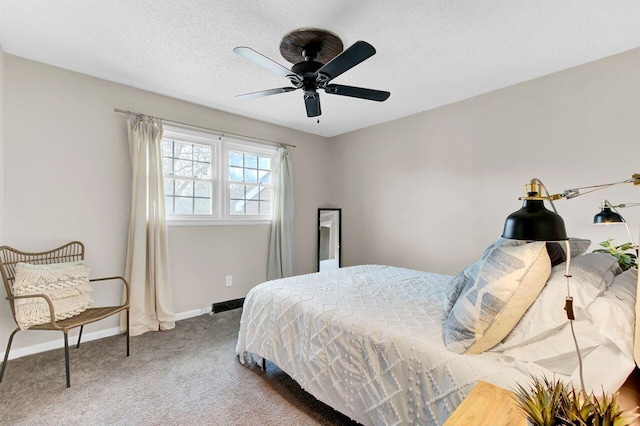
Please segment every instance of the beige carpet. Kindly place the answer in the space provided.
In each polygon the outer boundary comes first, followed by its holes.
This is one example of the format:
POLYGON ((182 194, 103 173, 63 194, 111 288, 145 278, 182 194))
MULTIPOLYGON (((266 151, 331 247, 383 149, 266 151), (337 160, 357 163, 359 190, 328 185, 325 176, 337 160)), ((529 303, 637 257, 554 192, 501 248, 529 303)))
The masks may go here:
MULTIPOLYGON (((59 425, 66 424, 117 425, 339 425, 354 424, 349 419, 316 400, 274 365, 268 363, 266 373, 256 366, 249 367, 239 364, 235 352, 241 309, 206 315, 178 322, 174 330, 147 334, 131 338, 131 357, 125 357, 125 336, 117 336, 85 343, 79 349, 71 348, 71 388, 65 388, 64 353, 61 349, 10 360, 0 387, 0 425, 59 425)), ((29 331, 17 333, 14 343, 19 342, 21 335, 29 331)))

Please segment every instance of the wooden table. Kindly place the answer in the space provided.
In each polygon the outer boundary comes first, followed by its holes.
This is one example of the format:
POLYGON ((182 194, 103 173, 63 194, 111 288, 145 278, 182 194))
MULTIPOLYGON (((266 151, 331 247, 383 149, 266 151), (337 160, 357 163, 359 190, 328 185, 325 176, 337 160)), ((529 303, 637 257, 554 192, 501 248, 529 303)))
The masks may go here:
POLYGON ((486 382, 480 381, 444 424, 447 426, 527 426, 526 418, 522 415, 514 398, 513 393, 509 391, 486 382))

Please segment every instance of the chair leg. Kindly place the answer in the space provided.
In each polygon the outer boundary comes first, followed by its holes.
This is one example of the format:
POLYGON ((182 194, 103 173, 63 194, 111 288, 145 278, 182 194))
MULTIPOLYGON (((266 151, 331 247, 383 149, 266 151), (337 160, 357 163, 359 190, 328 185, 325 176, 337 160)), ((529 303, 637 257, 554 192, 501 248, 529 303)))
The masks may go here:
POLYGON ((66 378, 67 389, 68 388, 70 387, 70 376, 69 357, 68 336, 67 332, 65 331, 64 331, 65 355, 66 378))
POLYGON ((13 332, 10 336, 7 346, 2 366, 0 370, 0 382, 2 382, 3 377, 8 359, 10 348, 11 347, 14 336, 20 329, 18 326, 13 332))
POLYGON ((76 348, 79 348, 80 346, 81 340, 83 329, 83 325, 82 325, 79 332, 78 339, 77 343, 76 348))
POLYGON ((130 354, 130 340, 129 321, 129 309, 127 309, 126 312, 126 321, 127 325, 126 329, 127 349, 127 358, 130 354))

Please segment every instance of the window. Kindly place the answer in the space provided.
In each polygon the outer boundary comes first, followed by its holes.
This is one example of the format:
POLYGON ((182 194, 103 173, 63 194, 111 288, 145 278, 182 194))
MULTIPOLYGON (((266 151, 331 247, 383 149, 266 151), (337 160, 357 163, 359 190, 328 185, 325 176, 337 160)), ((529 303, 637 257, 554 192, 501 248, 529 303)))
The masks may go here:
POLYGON ((229 215, 271 215, 270 207, 271 191, 270 181, 271 161, 271 157, 246 152, 242 152, 234 149, 228 151, 229 169, 229 196, 230 204, 229 215))
POLYGON ((277 148, 189 130, 165 126, 162 147, 165 200, 167 216, 170 221, 202 221, 213 220, 218 222, 231 221, 271 220, 272 178, 271 173, 277 148))
POLYGON ((198 143, 183 139, 170 137, 164 138, 162 143, 165 202, 166 211, 168 215, 212 215, 213 209, 213 189, 215 182, 212 160, 215 153, 215 146, 198 143))

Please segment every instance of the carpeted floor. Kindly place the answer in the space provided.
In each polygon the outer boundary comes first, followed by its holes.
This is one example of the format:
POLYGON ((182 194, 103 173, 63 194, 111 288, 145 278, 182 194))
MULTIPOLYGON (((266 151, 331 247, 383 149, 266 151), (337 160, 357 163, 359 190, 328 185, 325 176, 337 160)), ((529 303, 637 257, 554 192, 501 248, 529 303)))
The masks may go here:
POLYGON ((340 425, 355 424, 302 390, 294 381, 272 364, 268 363, 266 373, 256 366, 249 367, 239 364, 235 352, 241 309, 179 321, 174 330, 146 334, 131 338, 131 357, 125 357, 125 336, 116 336, 82 344, 80 349, 70 349, 72 388, 65 388, 64 353, 61 349, 10 360, 0 387, 0 425, 66 424, 119 425, 340 425))

